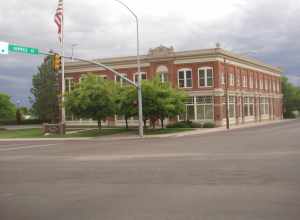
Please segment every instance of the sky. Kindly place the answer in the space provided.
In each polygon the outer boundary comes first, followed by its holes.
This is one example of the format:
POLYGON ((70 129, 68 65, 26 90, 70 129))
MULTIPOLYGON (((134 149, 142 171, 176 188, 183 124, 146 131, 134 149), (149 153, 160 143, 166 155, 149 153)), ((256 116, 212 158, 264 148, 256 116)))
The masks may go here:
MULTIPOLYGON (((212 48, 219 42, 222 48, 253 57, 267 63, 284 69, 284 75, 288 76, 291 82, 300 86, 300 0, 228 0, 224 1, 216 0, 187 0, 183 1, 165 0, 122 0, 138 15, 140 23, 141 53, 146 54, 149 49, 162 45, 174 47, 175 51, 212 48)), ((74 49, 75 56, 89 59, 128 55, 136 55, 136 33, 134 18, 123 6, 114 0, 64 0, 65 16, 65 47, 66 55, 71 55, 72 44, 78 44, 74 49)), ((58 40, 57 31, 54 21, 54 14, 59 0, 10 0, 1 5, 0 12, 0 41, 40 48, 41 51, 58 50, 58 40)), ((0 55, 0 92, 9 94, 13 101, 28 106, 31 86, 32 75, 37 73, 37 69, 43 60, 43 56, 31 56, 12 53, 8 55, 0 55)))

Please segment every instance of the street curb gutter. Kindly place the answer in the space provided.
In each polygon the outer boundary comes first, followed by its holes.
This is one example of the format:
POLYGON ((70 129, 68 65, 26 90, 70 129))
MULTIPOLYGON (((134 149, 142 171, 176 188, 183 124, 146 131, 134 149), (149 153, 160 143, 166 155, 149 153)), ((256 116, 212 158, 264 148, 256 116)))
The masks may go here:
MULTIPOLYGON (((10 141, 8 142, 17 141, 79 141, 83 140, 98 141, 105 141, 126 140, 139 140, 143 139, 137 136, 126 136, 124 137, 95 137, 73 138, 29 138, 7 139, 0 139, 0 142, 5 142, 10 141)), ((177 133, 166 134, 152 135, 148 135, 144 136, 144 139, 159 138, 175 137, 180 137, 198 135, 212 133, 216 132, 227 131, 228 130, 224 127, 216 127, 218 128, 197 129, 192 131, 188 131, 177 133)), ((239 125, 233 125, 228 131, 254 127, 259 127, 274 124, 284 123, 294 121, 298 119, 286 119, 288 120, 283 120, 269 121, 258 123, 251 123, 239 125)))

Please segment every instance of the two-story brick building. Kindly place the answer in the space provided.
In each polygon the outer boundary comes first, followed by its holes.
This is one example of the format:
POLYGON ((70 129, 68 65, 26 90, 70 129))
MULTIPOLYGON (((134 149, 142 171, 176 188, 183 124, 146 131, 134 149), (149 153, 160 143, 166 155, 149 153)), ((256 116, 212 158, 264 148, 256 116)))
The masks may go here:
MULTIPOLYGON (((275 120, 282 119, 281 69, 269 65, 248 57, 243 56, 218 48, 175 52, 172 47, 169 48, 161 46, 154 49, 150 49, 147 55, 141 55, 141 70, 143 79, 150 79, 159 74, 162 81, 169 81, 174 87, 185 90, 189 95, 186 105, 186 114, 178 116, 177 120, 183 120, 187 119, 200 122, 207 121, 214 121, 219 127, 225 124, 226 113, 225 95, 228 90, 228 109, 231 124, 235 124, 251 122, 259 122, 265 120, 275 120)), ((116 76, 112 73, 95 65, 87 64, 83 62, 69 62, 65 64, 66 90, 69 91, 75 82, 79 82, 81 77, 87 73, 93 73, 106 78, 124 84, 123 80, 116 76)), ((137 81, 137 73, 136 56, 129 56, 127 57, 120 57, 103 59, 97 60, 113 68, 133 81, 137 81)), ((124 123, 118 116, 107 121, 111 124, 120 124, 124 123)), ((78 123, 78 120, 72 121, 70 115, 68 123, 78 123)), ((136 119, 132 119, 131 123, 137 123, 136 119)), ((81 119, 79 123, 84 123, 81 119)))

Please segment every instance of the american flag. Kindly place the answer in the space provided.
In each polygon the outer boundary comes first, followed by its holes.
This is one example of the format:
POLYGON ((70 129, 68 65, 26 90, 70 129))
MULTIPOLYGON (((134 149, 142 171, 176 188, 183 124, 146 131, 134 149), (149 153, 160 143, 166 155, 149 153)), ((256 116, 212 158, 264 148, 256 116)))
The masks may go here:
POLYGON ((56 24, 58 29, 59 39, 60 43, 62 43, 62 33, 63 17, 63 0, 59 0, 57 9, 56 10, 55 17, 54 15, 54 20, 56 24))

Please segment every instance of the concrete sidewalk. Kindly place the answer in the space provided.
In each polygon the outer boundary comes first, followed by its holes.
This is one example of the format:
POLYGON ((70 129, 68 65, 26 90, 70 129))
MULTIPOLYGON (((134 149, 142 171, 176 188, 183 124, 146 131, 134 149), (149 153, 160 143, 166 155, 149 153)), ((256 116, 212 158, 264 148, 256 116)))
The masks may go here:
MULTIPOLYGON (((74 138, 76 137, 70 138, 27 138, 5 139, 0 139, 0 142, 9 141, 58 141, 58 140, 62 141, 79 140, 77 141, 83 140, 106 141, 121 140, 125 140, 140 139, 140 137, 136 135, 132 134, 117 134, 115 135, 106 136, 98 137, 90 137, 74 138)), ((196 129, 192 131, 188 131, 175 133, 165 134, 149 135, 145 135, 144 138, 159 138, 176 137, 180 137, 196 135, 200 135, 204 134, 217 132, 226 131, 226 127, 218 127, 216 128, 202 128, 196 129)), ((296 120, 297 119, 289 119, 287 120, 265 121, 264 122, 256 123, 250 123, 238 125, 231 125, 230 130, 228 130, 229 131, 233 130, 246 128, 257 127, 274 124, 283 123, 296 120)))

